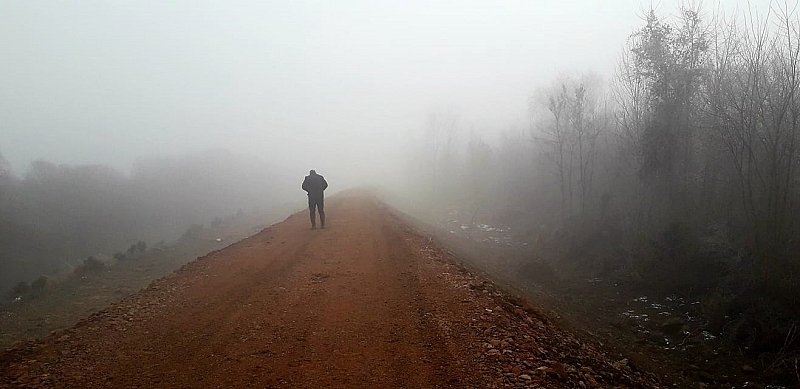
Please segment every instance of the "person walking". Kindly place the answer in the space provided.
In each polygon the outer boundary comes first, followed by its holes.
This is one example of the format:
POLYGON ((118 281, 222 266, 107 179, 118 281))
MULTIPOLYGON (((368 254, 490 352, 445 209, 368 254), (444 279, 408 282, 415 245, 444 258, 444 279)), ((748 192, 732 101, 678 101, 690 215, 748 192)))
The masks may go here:
POLYGON ((316 230, 315 209, 318 210, 322 229, 325 229, 324 196, 324 191, 328 186, 328 184, 322 175, 317 174, 315 170, 310 170, 310 174, 304 178, 302 189, 307 192, 310 215, 311 228, 316 230))

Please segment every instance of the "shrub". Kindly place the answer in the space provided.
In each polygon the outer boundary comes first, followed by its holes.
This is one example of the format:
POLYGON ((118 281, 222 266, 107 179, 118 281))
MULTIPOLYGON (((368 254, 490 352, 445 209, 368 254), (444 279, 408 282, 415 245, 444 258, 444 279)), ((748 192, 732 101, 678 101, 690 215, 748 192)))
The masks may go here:
POLYGON ((113 258, 117 260, 117 261, 121 261, 126 259, 126 254, 121 252, 118 252, 113 255, 113 258))
POLYGON ((194 224, 188 228, 184 233, 181 239, 184 240, 188 240, 200 238, 203 234, 205 230, 204 224, 194 224))
POLYGON ((133 255, 135 254, 137 249, 136 244, 132 244, 127 250, 127 253, 131 255, 133 255))
POLYGON ((13 298, 21 295, 26 293, 31 290, 30 289, 30 285, 26 282, 22 281, 24 282, 20 282, 9 290, 8 295, 13 298))
POLYGON ((93 256, 88 256, 84 261, 82 266, 84 270, 89 271, 97 271, 105 269, 106 266, 104 262, 98 260, 93 256))
POLYGON ((211 228, 213 229, 217 229, 222 225, 223 221, 223 220, 218 217, 216 217, 211 223, 211 228))
POLYGON ((47 276, 41 275, 43 276, 41 276, 31 283, 31 288, 35 290, 42 290, 46 287, 48 280, 47 276))

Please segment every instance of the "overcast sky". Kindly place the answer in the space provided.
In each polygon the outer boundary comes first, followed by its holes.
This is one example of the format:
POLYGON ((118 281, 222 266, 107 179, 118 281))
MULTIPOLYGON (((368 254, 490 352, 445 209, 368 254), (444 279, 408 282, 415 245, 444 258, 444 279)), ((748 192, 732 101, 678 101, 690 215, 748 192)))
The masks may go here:
MULTIPOLYGON (((314 166, 321 172, 380 163, 391 155, 394 146, 419 133, 432 106, 447 107, 457 113, 464 128, 491 133, 524 122, 529 94, 563 73, 592 71, 608 78, 628 36, 642 24, 641 15, 652 3, 632 0, 534 0, 514 2, 424 1, 303 2, 299 1, 206 2, 202 1, 0 1, 0 151, 20 175, 32 160, 42 158, 59 163, 103 163, 127 171, 137 157, 156 154, 173 155, 213 148, 224 148, 255 155, 301 174, 314 166)), ((660 1, 655 7, 673 14, 677 1, 660 1)), ((733 9, 735 1, 722 2, 733 9)))

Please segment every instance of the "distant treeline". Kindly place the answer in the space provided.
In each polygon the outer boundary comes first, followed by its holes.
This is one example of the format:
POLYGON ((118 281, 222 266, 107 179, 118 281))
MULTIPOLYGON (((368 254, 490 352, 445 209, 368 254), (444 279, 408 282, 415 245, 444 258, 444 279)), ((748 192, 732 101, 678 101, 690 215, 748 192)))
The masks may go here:
POLYGON ((269 209, 284 197, 276 188, 274 172, 262 162, 223 151, 212 151, 181 158, 149 158, 138 161, 128 175, 107 166, 99 165, 79 166, 59 165, 43 160, 33 161, 24 177, 14 177, 6 160, 0 156, 0 290, 22 281, 31 281, 43 274, 51 274, 67 264, 78 264, 90 255, 123 251, 132 244, 141 241, 152 242, 176 239, 191 225, 207 223, 220 216, 269 209))
POLYGON ((799 349, 794 335, 800 318, 800 185, 800 22, 794 9, 774 2, 772 12, 748 13, 742 17, 708 14, 699 9, 682 9, 677 17, 663 18, 651 10, 627 41, 614 78, 606 82, 592 75, 564 76, 531 96, 528 128, 507 131, 498 144, 462 131, 455 113, 435 110, 428 118, 425 135, 408 161, 409 182, 422 203, 442 212, 457 207, 469 210, 473 220, 509 225, 520 236, 541 249, 541 259, 566 262, 590 273, 611 277, 657 292, 700 295, 714 331, 723 332, 752 350, 799 349))

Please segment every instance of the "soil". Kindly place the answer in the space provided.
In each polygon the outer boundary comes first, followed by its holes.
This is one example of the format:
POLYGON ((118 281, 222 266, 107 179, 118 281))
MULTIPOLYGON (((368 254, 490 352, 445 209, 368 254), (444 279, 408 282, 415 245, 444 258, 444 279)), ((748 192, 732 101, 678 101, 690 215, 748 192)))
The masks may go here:
POLYGON ((307 212, 298 213, 258 234, 203 257, 68 329, 0 353, 0 387, 157 387, 372 388, 603 387, 660 387, 655 376, 564 330, 527 302, 508 295, 489 281, 463 268, 452 256, 404 222, 392 209, 367 193, 351 192, 328 199, 328 229, 310 230, 307 212))
POLYGON ((50 275, 44 290, 32 290, 19 296, 0 299, 0 348, 7 347, 24 341, 44 338, 52 332, 74 326, 78 321, 119 301, 145 287, 153 281, 165 276, 198 257, 222 248, 258 232, 268 225, 280 220, 274 213, 264 214, 242 215, 231 220, 216 228, 204 229, 201 234, 149 249, 145 254, 128 255, 122 260, 113 260, 106 268, 81 272, 65 270, 58 274, 50 275))
POLYGON ((557 268, 540 259, 536 248, 489 229, 483 232, 461 227, 462 223, 451 220, 429 220, 425 222, 405 214, 403 220, 434 239, 444 249, 453 253, 468 269, 492 279, 508 292, 532 302, 561 328, 566 329, 582 340, 605 350, 610 357, 626 358, 633 367, 657 374, 662 385, 685 388, 726 388, 745 387, 778 389, 796 386, 794 376, 777 375, 768 368, 772 360, 761 361, 748 358, 745 353, 733 344, 707 331, 707 322, 699 311, 701 302, 632 286, 624 280, 595 278, 570 269, 557 268))

